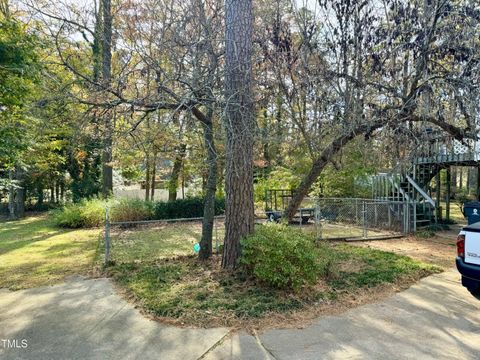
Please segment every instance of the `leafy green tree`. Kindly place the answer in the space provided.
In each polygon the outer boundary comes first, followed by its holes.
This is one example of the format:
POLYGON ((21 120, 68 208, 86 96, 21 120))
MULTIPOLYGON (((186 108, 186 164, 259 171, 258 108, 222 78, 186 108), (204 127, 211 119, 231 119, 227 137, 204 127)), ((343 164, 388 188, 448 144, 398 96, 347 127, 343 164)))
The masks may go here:
POLYGON ((36 37, 28 33, 24 24, 11 17, 7 1, 2 1, 0 9, 0 135, 0 174, 8 172, 8 181, 1 182, 8 186, 9 196, 9 212, 12 219, 24 214, 25 190, 23 184, 24 170, 20 160, 21 153, 28 147, 29 140, 29 120, 25 112, 25 105, 34 92, 34 87, 39 78, 39 63, 36 52, 38 46, 36 37))
POLYGON ((27 119, 24 111, 25 105, 34 92, 34 87, 39 78, 39 62, 36 54, 37 38, 26 31, 25 25, 3 13, 0 17, 0 168, 9 169, 13 168, 20 153, 26 146, 25 130, 27 119))

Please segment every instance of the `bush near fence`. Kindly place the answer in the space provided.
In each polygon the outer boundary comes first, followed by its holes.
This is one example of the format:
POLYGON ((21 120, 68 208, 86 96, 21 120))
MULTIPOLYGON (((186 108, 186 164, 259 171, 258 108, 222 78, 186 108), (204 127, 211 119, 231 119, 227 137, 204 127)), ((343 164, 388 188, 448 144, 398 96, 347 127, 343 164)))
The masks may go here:
MULTIPOLYGON (((150 220, 154 218, 154 210, 155 206, 153 202, 136 199, 131 199, 123 198, 112 204, 110 208, 110 218, 112 221, 121 222, 135 221, 150 220)), ((104 210, 104 218, 105 216, 105 208, 104 210)))
MULTIPOLYGON (((108 205, 110 211, 110 222, 130 222, 148 220, 162 220, 171 219, 203 217, 203 198, 194 198, 177 200, 172 202, 152 202, 135 199, 125 199, 107 200, 96 199, 86 200, 79 203, 68 204, 59 209, 52 211, 53 218, 58 226, 68 228, 95 227, 102 226, 105 222, 105 210, 108 205)), ((223 214, 225 209, 225 199, 216 199, 215 204, 215 215, 223 214)))
POLYGON ((66 228, 88 228, 101 226, 105 221, 105 209, 109 202, 98 199, 93 199, 89 200, 85 200, 78 203, 73 203, 67 204, 61 208, 51 212, 55 223, 58 226, 66 228))

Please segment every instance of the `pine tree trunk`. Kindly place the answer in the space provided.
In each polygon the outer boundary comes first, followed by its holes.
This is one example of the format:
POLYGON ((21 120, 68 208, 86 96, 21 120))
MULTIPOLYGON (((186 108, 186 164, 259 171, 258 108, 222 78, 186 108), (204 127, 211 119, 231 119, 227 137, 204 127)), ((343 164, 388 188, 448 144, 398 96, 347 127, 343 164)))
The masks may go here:
POLYGON ((226 0, 225 7, 226 42, 225 55, 225 88, 226 110, 225 125, 227 138, 226 143, 226 206, 225 239, 222 263, 222 268, 235 268, 241 255, 240 240, 254 231, 253 171, 253 152, 255 121, 254 114, 252 82, 252 41, 253 17, 252 0, 226 0))
POLYGON ((199 259, 208 259, 212 254, 212 243, 215 209, 216 180, 217 166, 216 151, 214 142, 212 117, 214 112, 210 110, 207 116, 209 121, 207 123, 203 123, 204 137, 204 144, 207 150, 207 156, 208 176, 206 184, 204 203, 204 212, 202 226, 202 235, 200 243, 199 259))
MULTIPOLYGON (((104 89, 108 89, 111 84, 111 62, 112 56, 111 52, 112 32, 112 23, 111 0, 102 0, 103 20, 102 55, 102 82, 104 89)), ((113 171, 112 167, 113 127, 112 117, 110 111, 106 111, 104 115, 104 123, 105 127, 102 166, 102 180, 103 184, 102 191, 105 198, 111 195, 113 191, 113 171)))

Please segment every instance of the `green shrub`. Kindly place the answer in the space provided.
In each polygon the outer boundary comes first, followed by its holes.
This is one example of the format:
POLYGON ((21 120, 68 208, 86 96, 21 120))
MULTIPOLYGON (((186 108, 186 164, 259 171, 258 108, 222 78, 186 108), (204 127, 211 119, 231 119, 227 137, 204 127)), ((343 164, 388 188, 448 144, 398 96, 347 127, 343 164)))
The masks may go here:
POLYGON ((81 203, 82 215, 84 219, 85 223, 84 227, 97 227, 103 225, 105 222, 105 211, 107 204, 111 205, 107 201, 100 199, 92 199, 81 203))
POLYGON ((289 288, 298 291, 303 286, 313 284, 325 271, 328 261, 323 261, 324 257, 320 257, 313 238, 299 230, 277 224, 268 224, 257 229, 255 233, 242 240, 242 255, 241 262, 252 275, 274 287, 285 289, 289 288))
POLYGON ((153 215, 153 203, 149 201, 146 201, 138 199, 120 199, 112 204, 110 211, 110 217, 111 221, 119 222, 134 221, 148 220, 152 219, 153 215))
MULTIPOLYGON (((125 199, 109 200, 95 199, 85 200, 79 203, 68 204, 59 209, 52 211, 53 217, 56 224, 61 227, 71 228, 90 227, 97 227, 105 224, 105 210, 108 204, 110 211, 110 220, 113 222, 122 222, 137 221, 157 219, 194 218, 203 216, 203 198, 194 198, 169 202, 158 202, 154 203, 137 199, 125 199)), ((225 209, 225 199, 216 199, 215 204, 215 215, 223 214, 225 209)))
POLYGON ((53 218, 57 226, 69 228, 75 228, 86 227, 88 228, 101 226, 105 220, 105 210, 107 203, 106 201, 98 199, 93 199, 89 200, 85 200, 79 203, 68 204, 59 209, 52 211, 53 218))
POLYGON ((81 208, 80 208, 79 204, 68 204, 61 208, 53 211, 51 213, 55 222, 57 226, 68 228, 79 228, 84 226, 84 220, 82 216, 81 208))
MULTIPOLYGON (((183 199, 170 202, 156 202, 154 205, 154 212, 153 219, 169 219, 188 218, 203 217, 203 198, 190 198, 188 199, 183 199)), ((223 214, 225 210, 225 199, 215 199, 215 215, 223 214)))

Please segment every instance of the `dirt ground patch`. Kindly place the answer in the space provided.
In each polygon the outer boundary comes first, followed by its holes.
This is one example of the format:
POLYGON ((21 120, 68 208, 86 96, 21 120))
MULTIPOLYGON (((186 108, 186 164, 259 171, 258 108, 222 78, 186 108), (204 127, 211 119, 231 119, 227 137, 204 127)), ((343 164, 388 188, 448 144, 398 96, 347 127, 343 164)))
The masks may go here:
POLYGON ((456 248, 456 239, 458 232, 457 228, 450 230, 437 233, 434 237, 428 238, 420 238, 412 236, 399 239, 355 242, 353 245, 382 250, 408 256, 414 259, 439 266, 445 269, 451 268, 455 266, 456 248))

